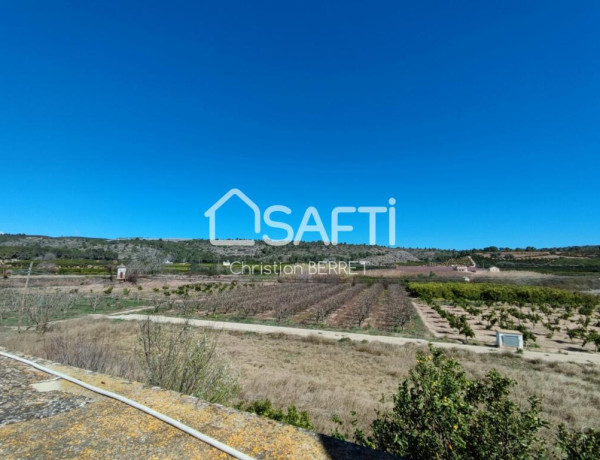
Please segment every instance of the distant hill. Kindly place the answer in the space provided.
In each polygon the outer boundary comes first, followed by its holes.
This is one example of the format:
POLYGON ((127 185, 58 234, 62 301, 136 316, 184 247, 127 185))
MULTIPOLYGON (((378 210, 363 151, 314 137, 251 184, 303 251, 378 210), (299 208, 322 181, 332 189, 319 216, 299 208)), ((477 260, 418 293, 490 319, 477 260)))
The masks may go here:
POLYGON ((326 246, 321 242, 304 242, 296 246, 292 244, 280 247, 270 246, 259 240, 254 246, 226 247, 213 246, 206 239, 152 239, 132 238, 108 239, 73 237, 52 237, 33 235, 0 235, 0 259, 30 260, 35 259, 74 259, 97 260, 128 260, 182 263, 211 263, 229 259, 259 262, 302 262, 324 260, 366 260, 377 265, 382 265, 427 260, 435 255, 436 251, 420 250, 409 250, 379 246, 344 244, 326 246))
POLYGON ((134 261, 146 264, 203 264, 237 260, 260 263, 287 263, 330 260, 367 261, 374 266, 388 266, 398 264, 448 264, 470 255, 480 267, 498 266, 504 269, 531 270, 549 273, 600 273, 600 246, 596 245, 555 248, 507 248, 489 247, 481 249, 459 250, 446 250, 431 248, 393 248, 389 247, 351 244, 325 245, 321 242, 303 242, 296 246, 292 244, 276 247, 257 240, 255 246, 214 246, 206 239, 159 239, 127 238, 111 239, 76 237, 52 237, 37 235, 11 234, 0 234, 0 260, 25 261, 29 260, 46 261, 97 261, 101 263, 111 263, 115 261, 134 261))

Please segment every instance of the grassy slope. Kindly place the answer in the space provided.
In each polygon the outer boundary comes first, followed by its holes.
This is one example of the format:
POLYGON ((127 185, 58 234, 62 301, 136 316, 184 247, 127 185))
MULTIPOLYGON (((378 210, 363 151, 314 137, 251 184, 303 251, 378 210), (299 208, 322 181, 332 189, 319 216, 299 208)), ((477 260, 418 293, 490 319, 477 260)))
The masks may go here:
MULTIPOLYGON (((249 333, 243 334, 224 332, 219 335, 219 351, 229 362, 239 377, 242 398, 248 400, 269 398, 279 407, 295 404, 301 409, 308 410, 318 432, 330 433, 335 428, 329 417, 335 413, 348 423, 351 418, 350 411, 357 411, 358 427, 367 428, 383 394, 389 396, 414 364, 416 346, 395 347, 391 345, 328 341, 313 337, 302 339, 277 335, 268 336, 249 333)), ((562 363, 527 362, 516 355, 484 355, 456 350, 453 354, 461 362, 470 374, 480 376, 494 368, 518 381, 514 394, 517 401, 524 404, 531 394, 541 395, 544 406, 544 416, 554 424, 565 422, 573 428, 589 426, 600 427, 600 370, 597 366, 562 363)), ((134 380, 143 380, 143 375, 136 357, 138 325, 127 322, 82 319, 71 323, 58 325, 44 337, 31 333, 18 336, 11 330, 0 334, 0 345, 42 357, 49 344, 58 337, 82 335, 86 341, 103 344, 111 373, 134 380)))

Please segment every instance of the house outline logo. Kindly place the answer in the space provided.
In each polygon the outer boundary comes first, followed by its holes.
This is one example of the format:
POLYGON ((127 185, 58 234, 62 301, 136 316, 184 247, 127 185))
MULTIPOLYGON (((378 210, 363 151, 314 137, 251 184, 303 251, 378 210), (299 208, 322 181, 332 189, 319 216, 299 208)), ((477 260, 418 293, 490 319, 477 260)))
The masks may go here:
MULTIPOLYGON (((354 225, 343 225, 339 223, 339 216, 344 214, 349 215, 358 213, 368 216, 369 228, 369 245, 376 245, 376 222, 378 214, 387 214, 389 219, 389 246, 395 246, 395 197, 388 200, 389 207, 383 206, 339 206, 334 208, 331 213, 331 239, 330 239, 317 209, 313 206, 309 206, 304 213, 302 220, 296 232, 293 227, 284 221, 273 220, 272 214, 279 213, 289 215, 293 213, 289 207, 281 205, 272 205, 265 210, 264 219, 266 226, 272 229, 280 229, 285 231, 287 235, 284 239, 272 239, 266 234, 262 235, 262 240, 267 244, 273 246, 279 246, 291 243, 295 245, 300 244, 305 233, 315 232, 320 234, 321 240, 326 246, 330 244, 337 245, 339 232, 354 232, 354 225)), ((231 198, 235 195, 254 212, 254 232, 258 235, 261 231, 261 221, 263 217, 260 208, 245 194, 239 188, 232 188, 210 207, 203 215, 209 219, 209 240, 212 245, 219 246, 253 246, 257 243, 255 239, 216 239, 216 211, 231 198)))
POLYGON ((253 240, 226 239, 222 240, 216 238, 216 211, 231 198, 235 195, 245 203, 254 213, 254 229, 255 233, 259 234, 261 225, 261 212, 258 206, 245 194, 241 190, 236 188, 232 188, 210 207, 204 214, 205 217, 209 218, 209 239, 211 244, 218 246, 253 246, 256 242, 253 240))

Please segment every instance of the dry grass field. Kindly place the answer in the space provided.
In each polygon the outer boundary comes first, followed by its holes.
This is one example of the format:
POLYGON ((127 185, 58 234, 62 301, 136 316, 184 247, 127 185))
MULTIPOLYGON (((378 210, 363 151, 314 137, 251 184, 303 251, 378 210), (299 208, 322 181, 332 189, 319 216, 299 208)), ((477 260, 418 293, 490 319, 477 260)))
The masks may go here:
MULTIPOLYGON (((318 329, 431 338, 430 332, 446 341, 463 340, 435 308, 441 308, 456 317, 470 315, 467 320, 475 334, 473 341, 492 343, 494 328, 486 329, 485 310, 506 308, 511 317, 499 318, 497 325, 520 319, 537 338, 537 346, 549 350, 576 346, 563 336, 565 331, 589 317, 588 331, 595 328, 597 308, 583 314, 578 300, 563 290, 565 302, 523 302, 514 312, 501 302, 467 301, 459 296, 484 287, 478 283, 437 283, 442 290, 456 284, 451 303, 439 295, 426 302, 409 297, 414 282, 406 284, 390 279, 363 279, 287 280, 281 282, 271 279, 169 278, 141 279, 137 284, 113 282, 105 279, 75 278, 33 280, 26 295, 24 326, 30 328, 18 335, 15 324, 23 295, 22 280, 10 279, 0 290, 0 347, 137 381, 148 382, 148 371, 143 360, 138 322, 86 317, 90 313, 109 314, 142 308, 148 314, 292 326, 315 330, 315 335, 302 338, 283 335, 210 331, 209 335, 216 337, 218 355, 238 382, 239 390, 227 399, 227 405, 269 399, 277 409, 292 405, 308 413, 316 431, 330 435, 336 428, 351 438, 355 427, 368 431, 376 410, 391 407, 391 396, 414 365, 418 344, 401 346, 378 343, 323 339, 317 335, 318 329), (539 328, 556 325, 562 328, 551 337, 539 328), (343 422, 341 428, 331 419, 336 414, 343 422), (541 316, 536 323, 527 322, 533 315, 541 316)), ((561 362, 527 360, 515 353, 489 354, 453 349, 447 352, 457 358, 471 376, 480 378, 493 368, 518 382, 512 394, 516 402, 525 406, 530 395, 541 396, 544 416, 554 428, 545 430, 543 434, 549 442, 553 442, 555 426, 565 422, 571 429, 600 428, 600 365, 563 362, 568 355, 560 354, 561 362)), ((512 292, 516 285, 493 285, 489 289, 512 292)), ((206 331, 192 327, 195 343, 199 343, 206 331)), ((535 293, 540 288, 524 287, 535 293)), ((179 326, 164 325, 169 331, 179 326)), ((416 283, 434 287, 436 283, 416 283)))
MULTIPOLYGON (((318 432, 330 433, 336 428, 330 417, 337 413, 345 422, 349 432, 350 411, 356 411, 358 427, 367 429, 376 409, 389 404, 389 397, 414 364, 417 346, 394 346, 381 344, 323 340, 315 336, 303 339, 279 335, 265 335, 222 332, 218 334, 218 352, 229 364, 240 382, 240 400, 270 399, 278 408, 292 404, 308 412, 318 432), (388 396, 387 402, 379 403, 382 395, 388 396)), ((493 368, 518 381, 513 395, 519 403, 525 403, 528 397, 534 394, 541 396, 546 418, 554 424, 562 422, 573 428, 600 427, 600 367, 566 363, 529 362, 514 354, 493 355, 456 351, 449 352, 458 359, 472 376, 481 376, 493 368)), ((140 350, 137 324, 110 320, 93 320, 85 318, 55 325, 45 336, 30 332, 18 335, 14 330, 4 330, 0 335, 0 345, 12 350, 80 366, 91 363, 103 372, 135 380, 145 380, 138 357, 140 350)))

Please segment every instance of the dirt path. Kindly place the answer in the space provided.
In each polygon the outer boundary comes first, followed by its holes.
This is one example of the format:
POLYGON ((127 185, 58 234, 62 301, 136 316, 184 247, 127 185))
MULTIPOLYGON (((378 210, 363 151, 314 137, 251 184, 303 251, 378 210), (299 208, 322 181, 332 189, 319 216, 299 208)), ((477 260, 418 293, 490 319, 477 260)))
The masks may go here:
MULTIPOLYGON (((149 319, 154 322, 181 324, 188 321, 190 325, 197 327, 203 327, 221 330, 244 332, 253 332, 263 334, 275 334, 279 333, 304 337, 313 336, 336 340, 347 338, 354 341, 380 342, 396 345, 405 345, 409 343, 413 343, 425 345, 429 343, 427 340, 410 338, 386 336, 379 336, 346 332, 297 328, 254 324, 192 319, 188 320, 184 318, 152 315, 131 314, 129 315, 88 315, 93 318, 103 318, 138 321, 149 319)), ((570 362, 584 364, 589 363, 600 364, 600 354, 577 352, 571 352, 563 354, 528 351, 522 353, 521 357, 532 360, 570 362)), ((495 354, 506 353, 496 348, 443 342, 433 342, 437 347, 449 349, 453 348, 465 350, 477 353, 488 353, 495 354)))
POLYGON ((110 313, 108 316, 122 315, 139 312, 139 311, 143 311, 154 308, 153 306, 141 306, 132 309, 110 313))

